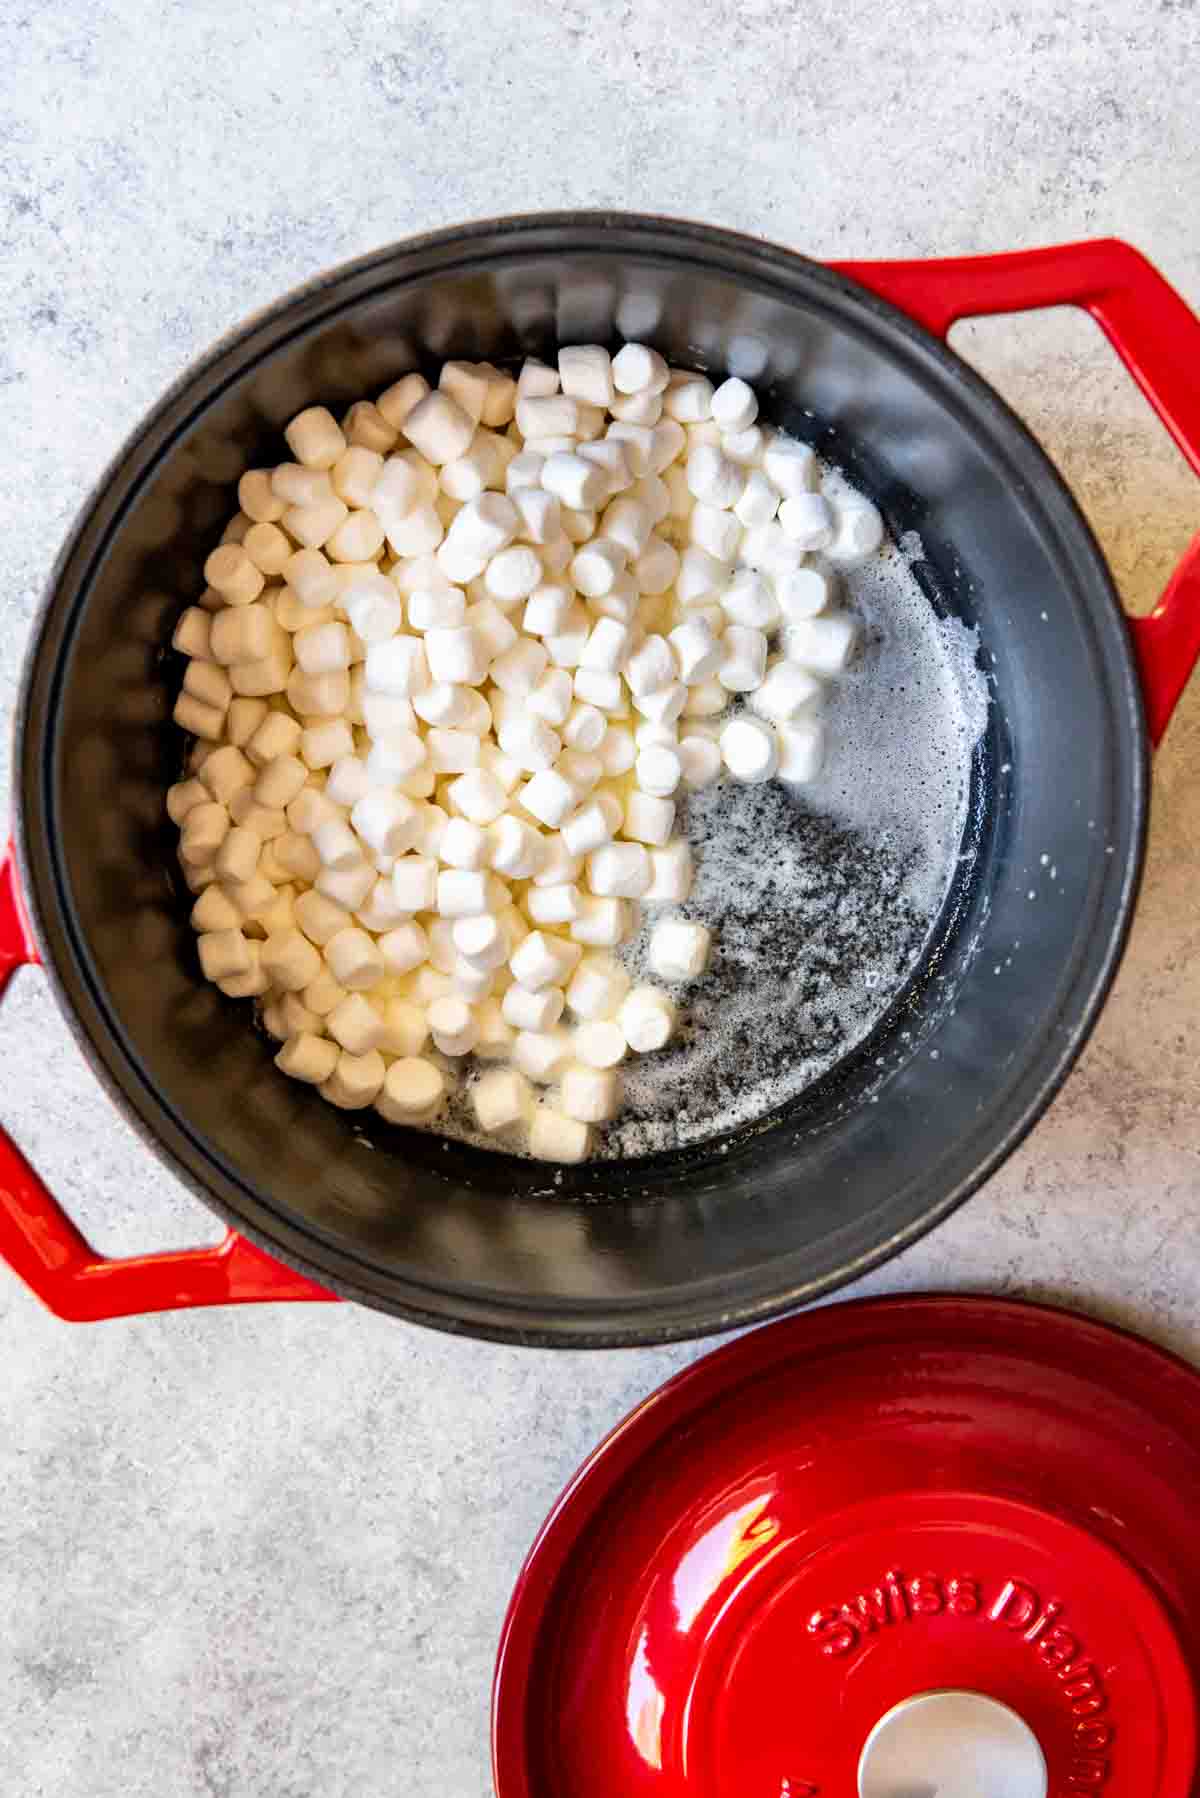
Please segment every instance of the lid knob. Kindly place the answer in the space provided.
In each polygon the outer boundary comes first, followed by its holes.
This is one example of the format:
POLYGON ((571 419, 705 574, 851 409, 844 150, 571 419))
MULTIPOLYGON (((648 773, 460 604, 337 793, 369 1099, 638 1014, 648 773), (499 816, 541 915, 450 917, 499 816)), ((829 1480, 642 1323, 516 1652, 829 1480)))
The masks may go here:
POLYGON ((1048 1778, 1045 1758, 1033 1731, 1015 1711, 995 1699, 971 1691, 943 1690, 914 1695, 892 1708, 874 1725, 863 1747, 858 1770, 858 1798, 1047 1798, 1048 1778))

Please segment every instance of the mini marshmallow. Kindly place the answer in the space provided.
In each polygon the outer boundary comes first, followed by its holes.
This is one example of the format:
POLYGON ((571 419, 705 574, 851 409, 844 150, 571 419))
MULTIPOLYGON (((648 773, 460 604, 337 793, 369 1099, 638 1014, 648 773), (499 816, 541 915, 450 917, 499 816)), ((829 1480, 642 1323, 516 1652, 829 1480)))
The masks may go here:
MULTIPOLYGON (((430 639, 440 634, 430 631, 424 639, 403 635, 369 645, 365 661, 365 687, 370 691, 406 698, 418 693, 428 685, 430 674, 428 658, 430 639)), ((433 679, 446 678, 434 674, 433 679)))
POLYGON ((589 888, 594 895, 603 897, 640 898, 649 891, 652 875, 650 857, 642 844, 633 842, 608 842, 589 854, 587 862, 587 879, 589 888))
POLYGON ((316 549, 300 549, 291 556, 283 571, 290 590, 294 594, 303 608, 317 610, 332 603, 337 594, 337 575, 321 551, 316 549))
POLYGON ((649 957, 651 967, 661 978, 676 981, 690 980, 699 977, 708 965, 712 933, 704 925, 678 918, 668 918, 656 924, 650 938, 649 957))
POLYGON ((648 745, 639 752, 635 766, 635 776, 638 787, 643 793, 662 798, 669 798, 676 790, 682 776, 682 766, 680 758, 674 749, 666 745, 648 745))
POLYGON ((616 578, 606 594, 594 596, 591 600, 591 610, 595 615, 612 618, 621 623, 631 626, 637 614, 639 599, 638 589, 632 575, 623 571, 616 578))
POLYGON ((322 965, 320 952, 297 929, 292 928, 268 935, 261 948, 261 964, 272 985, 286 992, 298 991, 312 982, 320 972, 322 965))
POLYGON ((533 773, 544 771, 552 767, 561 749, 561 740, 556 732, 535 714, 514 708, 499 723, 497 735, 501 750, 523 770, 533 773))
MULTIPOLYGON (((399 856, 414 845, 419 833, 419 820, 416 805, 404 795, 383 789, 373 789, 366 792, 352 807, 351 820, 354 830, 376 855, 399 856)), ((314 836, 315 845, 320 855, 320 844, 314 836)))
POLYGON ((660 394, 666 389, 670 378, 669 368, 662 356, 652 348, 636 343, 626 343, 611 361, 611 382, 618 393, 626 395, 645 393, 660 394))
POLYGON ((761 460, 765 439, 762 429, 756 425, 752 425, 738 432, 722 431, 720 439, 721 448, 730 459, 749 469, 757 465, 761 460))
POLYGON ((522 627, 525 633, 536 636, 551 636, 565 625, 570 614, 574 601, 572 588, 564 583, 544 583, 535 588, 529 597, 522 618, 522 627))
POLYGON ((582 795, 587 793, 602 779, 603 765, 597 756, 581 750, 564 748, 556 764, 559 773, 582 795))
POLYGON ((524 898, 524 907, 533 925, 557 926, 571 923, 582 911, 581 897, 577 888, 572 884, 561 884, 542 887, 531 886, 524 898))
POLYGON ((630 794, 626 802, 622 833, 625 838, 654 847, 662 847, 669 838, 674 825, 675 807, 671 800, 637 791, 630 794))
POLYGON ((721 608, 727 619, 733 624, 768 632, 778 625, 780 618, 779 606, 770 582, 763 576, 750 570, 742 570, 735 575, 720 598, 721 608))
POLYGON ((364 903, 375 882, 376 873, 365 861, 352 868, 341 870, 323 867, 314 884, 318 893, 332 900, 346 910, 354 910, 364 903))
POLYGON ((597 537, 580 548, 571 562, 571 576, 576 588, 588 598, 598 598, 610 592, 625 568, 629 553, 622 543, 597 537))
POLYGON ((444 538, 444 525, 433 503, 425 503, 416 506, 401 518, 389 512, 383 518, 389 548, 398 557, 412 558, 424 556, 437 550, 444 538))
POLYGON ((625 940, 630 928, 630 915, 627 902, 617 897, 583 896, 581 915, 568 926, 573 942, 591 947, 615 947, 625 940))
POLYGON ((298 413, 285 428, 284 435, 289 447, 297 461, 307 468, 326 470, 333 467, 347 447, 345 438, 331 413, 325 407, 312 407, 298 413))
POLYGON ((508 879, 529 879, 538 874, 545 857, 544 842, 536 827, 509 813, 505 813, 487 827, 487 864, 497 873, 508 879))
POLYGON ((656 723, 672 723, 681 716, 688 700, 690 690, 681 682, 676 681, 651 693, 634 696, 634 706, 643 717, 656 723))
MULTIPOLYGON (((430 675, 435 682, 458 683, 475 686, 486 678, 490 659, 485 644, 470 624, 454 627, 432 629, 426 632, 423 642, 430 675)), ((370 673, 370 654, 368 660, 368 677, 370 673)), ((390 650, 391 644, 381 647, 390 650)))
POLYGON ((303 729, 300 742, 300 753, 306 767, 311 770, 329 768, 342 759, 352 757, 354 744, 350 726, 341 719, 330 719, 303 729))
POLYGON ((850 613, 839 611, 797 622, 788 627, 784 640, 788 658, 817 674, 829 676, 842 672, 852 660, 860 640, 860 628, 857 619, 850 613))
POLYGON ((546 458, 538 453, 525 449, 512 458, 505 471, 505 492, 510 497, 514 497, 517 491, 531 487, 540 487, 546 458))
POLYGON ((596 749, 605 776, 616 777, 628 772, 633 766, 636 759, 636 747, 632 733, 621 725, 609 725, 596 749))
POLYGON ((628 1046, 619 1022, 613 1019, 594 1019, 579 1024, 573 1033, 572 1046, 577 1059, 590 1068, 601 1070, 611 1069, 626 1057, 628 1046))
POLYGON ((741 561, 746 565, 768 574, 777 579, 786 576, 803 564, 804 553, 786 534, 776 520, 746 531, 741 548, 741 561))
POLYGON ((400 423, 401 432, 429 462, 437 466, 453 461, 465 454, 475 433, 476 421, 450 394, 439 390, 425 394, 400 423))
MULTIPOLYGON (((528 691, 526 702, 529 711, 553 726, 564 727, 573 709, 573 684, 570 674, 565 670, 553 668, 538 678, 535 685, 528 691)), ((491 673, 495 680, 495 664, 491 673)))
POLYGON ((753 785, 768 780, 778 767, 778 749, 774 732, 770 725, 746 714, 739 714, 723 727, 719 740, 722 759, 730 774, 740 781, 753 785))
POLYGON ((442 365, 438 382, 439 389, 452 397, 477 424, 481 420, 487 395, 488 383, 486 370, 480 365, 460 360, 451 360, 442 365))
POLYGON ((400 598, 392 584, 374 569, 367 575, 357 575, 355 581, 341 590, 341 602, 355 634, 367 645, 382 643, 395 636, 402 624, 403 610, 400 598))
POLYGON ((767 439, 763 453, 763 474, 784 497, 796 497, 815 489, 818 476, 815 453, 810 447, 779 433, 767 439))
POLYGON ((694 866, 691 849, 687 841, 677 840, 660 849, 653 849, 648 853, 653 876, 643 896, 647 903, 682 903, 690 894, 694 876, 694 866))
POLYGON ((581 659, 581 666, 586 669, 609 673, 616 673, 623 667, 633 638, 629 627, 612 619, 601 617, 590 631, 581 659))
POLYGON ((436 885, 436 908, 444 920, 478 915, 490 910, 487 877, 485 871, 451 867, 438 873, 436 885))
POLYGON ((349 702, 349 677, 345 670, 318 675, 309 675, 296 668, 288 678, 286 690, 288 702, 303 719, 312 716, 329 717, 345 712, 349 702))
POLYGON ((724 655, 718 675, 719 682, 728 692, 750 692, 762 683, 766 670, 767 638, 761 630, 732 624, 724 634, 724 655))
POLYGON ((543 564, 536 551, 526 544, 512 546, 500 552, 488 563, 484 576, 484 583, 489 594, 502 604, 513 605, 529 596, 543 580, 543 564))
POLYGON ((602 537, 597 540, 621 547, 632 562, 643 553, 649 540, 656 520, 648 506, 629 496, 614 499, 605 510, 601 523, 602 537))
POLYGON ((676 1010, 670 995, 653 986, 643 985, 633 989, 621 1005, 617 1015, 622 1032, 630 1048, 636 1053, 650 1053, 665 1046, 675 1028, 676 1010))
POLYGON ((449 773, 462 773, 479 765, 481 754, 480 738, 468 730, 433 728, 428 731, 425 742, 430 767, 438 774, 449 773))
POLYGON ((732 564, 742 537, 742 526, 732 512, 699 502, 693 509, 689 519, 689 530, 691 542, 704 549, 718 561, 727 564, 732 564))
POLYGON ((511 500, 519 518, 518 535, 529 544, 544 545, 556 539, 562 533, 560 501, 540 486, 516 487, 511 500))
POLYGON ((834 514, 827 500, 821 494, 805 492, 785 499, 780 506, 778 513, 779 523, 787 537, 801 550, 809 552, 829 549, 833 542, 836 528, 834 514))
POLYGON ((490 1134, 496 1134, 523 1122, 531 1111, 533 1102, 530 1084, 517 1069, 495 1069, 481 1076, 471 1088, 471 1099, 476 1119, 481 1129, 490 1134))
POLYGON ((373 1103, 383 1086, 385 1078, 385 1065, 378 1050, 357 1057, 344 1050, 339 1054, 333 1074, 317 1089, 326 1100, 342 1109, 364 1109, 373 1103))
POLYGON ((836 528, 827 552, 831 561, 842 567, 856 566, 877 552, 882 542, 884 531, 883 521, 877 509, 868 502, 860 498, 839 502, 835 512, 836 528))
POLYGON ((677 598, 682 607, 691 608, 722 596, 728 581, 728 572, 724 565, 699 545, 692 544, 685 549, 681 557, 675 584, 677 598))
POLYGON ((214 865, 218 879, 227 882, 248 882, 256 872, 263 846, 257 834, 247 827, 234 826, 225 835, 214 857, 214 865))
POLYGON ((789 784, 802 784, 814 780, 820 773, 824 758, 824 728, 820 720, 806 718, 790 726, 780 726, 777 732, 777 741, 779 754, 778 779, 789 784))
MULTIPOLYGON (((604 495, 611 496, 626 490, 634 483, 635 475, 633 465, 634 453, 628 445, 610 436, 597 441, 580 444, 578 450, 579 458, 594 465, 601 472, 604 482, 604 495)), ((595 531, 595 511, 584 510, 582 515, 592 517, 595 531)), ((564 523, 568 518, 568 511, 564 510, 564 523)), ((581 508, 571 508, 577 512, 581 508)))
POLYGON ((376 1110, 385 1121, 396 1124, 427 1123, 434 1117, 444 1102, 447 1090, 445 1076, 432 1062, 418 1056, 405 1056, 394 1061, 387 1069, 381 1088, 374 1102, 376 1110))
POLYGON ((316 890, 311 890, 299 895, 294 904, 295 922, 310 941, 322 948, 340 931, 346 928, 348 922, 345 909, 316 890))
POLYGON ((240 929, 226 929, 202 933, 197 939, 197 947, 202 970, 208 981, 216 982, 247 973, 251 965, 250 945, 240 929))
POLYGON ((399 907, 408 914, 432 910, 436 901, 437 863, 430 857, 425 855, 405 855, 396 860, 391 875, 394 896, 399 907))
POLYGON ((252 785, 255 780, 255 770, 246 756, 232 744, 226 744, 216 748, 206 756, 198 774, 199 782, 215 800, 225 805, 231 805, 236 795, 252 785))
POLYGON ((770 522, 775 518, 780 502, 780 495, 763 472, 754 469, 749 474, 741 497, 734 507, 735 516, 744 528, 754 528, 770 522))
POLYGON ((338 1046, 311 1032, 304 1032, 288 1037, 275 1058, 275 1065, 289 1077, 314 1085, 321 1085, 332 1076, 339 1056, 338 1046))
POLYGON ((293 648, 298 666, 307 674, 316 675, 334 673, 348 668, 350 664, 350 646, 349 635, 345 625, 336 621, 307 627, 295 634, 293 648))
POLYGON ((794 662, 784 659, 773 663, 759 688, 752 694, 750 702, 756 712, 778 723, 791 722, 821 697, 822 683, 805 668, 794 662))
POLYGON ((488 839, 483 828, 462 817, 455 817, 449 821, 443 833, 439 849, 439 859, 449 867, 475 871, 484 867, 487 859, 488 839))
POLYGON ((359 991, 346 994, 325 1017, 325 1029, 343 1050, 355 1055, 364 1055, 380 1047, 385 1034, 383 1017, 359 991))
POLYGON ((210 651, 213 660, 227 667, 268 657, 277 642, 278 626, 268 606, 252 603, 241 606, 229 607, 213 616, 210 634, 210 651))
POLYGON ((564 1031, 556 1030, 547 1033, 519 1032, 512 1042, 512 1057, 520 1072, 539 1084, 548 1084, 557 1077, 569 1060, 570 1054, 569 1039, 564 1031))
POLYGON ((594 509, 603 499, 610 488, 604 471, 595 461, 570 451, 555 453, 547 457, 541 475, 541 483, 544 489, 555 496, 563 506, 578 510, 594 509))
POLYGON ((619 444, 623 449, 634 477, 639 479, 651 472, 655 446, 654 427, 623 421, 618 421, 609 426, 605 436, 605 441, 619 444))
POLYGON ((415 732, 397 729, 374 741, 367 755, 365 763, 369 787, 380 786, 390 787, 406 782, 415 774, 419 774, 426 759, 425 745, 415 732))
POLYGON ((700 444, 691 451, 686 464, 686 473, 688 489, 696 500, 717 508, 733 508, 744 492, 747 477, 744 469, 725 455, 721 449, 712 445, 700 444))
POLYGON ((379 937, 377 945, 388 975, 402 975, 421 965, 428 955, 428 939, 422 927, 411 919, 396 926, 379 937))
POLYGON ((729 695, 717 679, 698 683, 688 690, 685 713, 688 718, 711 718, 723 712, 729 706, 729 695))
POLYGON ((383 462, 372 485, 369 495, 371 509, 382 522, 389 535, 392 527, 408 516, 420 505, 430 503, 432 496, 428 484, 424 484, 414 465, 403 455, 395 455, 383 462))
POLYGON ((671 371, 664 399, 664 407, 670 417, 687 426, 710 418, 714 387, 704 376, 688 370, 671 371))
POLYGON ((563 994, 559 988, 551 986, 535 992, 520 984, 514 984, 507 989, 501 1002, 501 1010, 504 1020, 516 1030, 543 1032, 549 1031, 558 1023, 564 1008, 563 994))
POLYGON ((583 1020, 605 1019, 616 1014, 630 985, 629 976, 619 964, 606 956, 590 955, 584 957, 572 977, 566 993, 566 1002, 573 1014, 583 1020))
POLYGON ((561 629, 546 635, 545 641, 552 663, 567 669, 577 668, 586 645, 590 629, 590 621, 586 610, 582 603, 575 602, 561 629))
POLYGON ((303 506, 291 506, 284 513, 282 523, 287 532, 305 548, 318 550, 324 546, 349 516, 349 508, 334 495, 315 504, 303 506))
POLYGON ((827 572, 814 568, 801 568, 776 578, 775 589, 780 609, 785 623, 795 623, 816 616, 826 609, 834 594, 835 582, 827 572))
POLYGON ((507 795, 496 777, 483 768, 475 768, 464 773, 451 783, 447 795, 449 802, 457 812, 475 824, 483 826, 490 824, 505 811, 507 795))
POLYGON ((534 1109, 530 1127, 529 1142, 530 1152, 535 1158, 567 1164, 576 1164, 586 1159, 590 1144, 590 1132, 587 1124, 573 1119, 543 1103, 534 1109))
POLYGON ((498 919, 491 913, 483 913, 455 920, 452 925, 452 939, 457 955, 481 972, 490 973, 503 964, 508 958, 507 939, 498 919))
POLYGON ((470 1052, 477 1038, 477 1029, 471 1008, 463 999, 455 995, 448 995, 434 1000, 428 1007, 428 1025, 435 1044, 442 1053, 452 1057, 462 1056, 470 1052))
POLYGON ((509 965, 515 980, 536 993, 551 985, 561 985, 576 963, 577 955, 572 956, 570 945, 539 930, 530 933, 510 958, 509 965))
POLYGON ((676 681, 678 670, 672 645, 663 636, 649 635, 635 652, 627 657, 624 668, 625 678, 632 692, 638 696, 659 691, 676 681))
POLYGON ((306 506, 320 504, 335 496, 329 471, 307 468, 290 462, 278 465, 271 473, 272 490, 290 506, 306 506))
POLYGON ((680 679, 689 686, 710 678, 717 673, 722 663, 724 651, 720 640, 705 618, 691 615, 669 633, 668 640, 674 655, 680 679))
POLYGON ((719 385, 713 394, 711 402, 711 415, 723 432, 742 432, 752 425, 758 414, 758 401, 753 389, 743 380, 737 377, 731 377, 719 385))
POLYGON ((579 345, 560 348, 558 355, 558 368, 562 392, 572 398, 600 408, 607 408, 612 401, 614 392, 612 370, 609 352, 600 345, 579 345))
POLYGON ((589 801, 570 814, 561 824, 561 835, 568 852, 574 856, 585 856, 609 841, 613 831, 613 824, 605 809, 597 801, 589 801))

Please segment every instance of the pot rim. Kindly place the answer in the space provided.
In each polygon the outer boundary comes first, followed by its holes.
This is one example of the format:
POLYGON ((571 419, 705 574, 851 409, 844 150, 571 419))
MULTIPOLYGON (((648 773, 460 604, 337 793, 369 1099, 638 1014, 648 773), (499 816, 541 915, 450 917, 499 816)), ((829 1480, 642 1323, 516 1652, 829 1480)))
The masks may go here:
MULTIPOLYGON (((875 318, 954 383, 994 432, 989 450, 1039 496, 1060 534, 1074 535, 1080 572, 1099 608, 1124 627, 1124 616, 1107 561, 1062 475, 1018 413, 947 343, 840 271, 801 253, 743 233, 666 215, 591 209, 512 214, 414 234, 323 271, 232 327, 180 374, 122 442, 83 501, 51 569, 29 639, 14 716, 14 839, 22 889, 52 993, 67 1025, 111 1099, 154 1153, 210 1211, 261 1249, 339 1296, 451 1333, 534 1347, 593 1348, 649 1346, 721 1333, 779 1316, 858 1280, 925 1236, 969 1198, 1010 1155, 1051 1105, 1096 1023, 1124 954, 1143 871, 1148 824, 1149 743, 1133 652, 1125 629, 1113 634, 1112 674, 1128 725, 1128 850, 1105 949, 1029 1100, 966 1175, 903 1227, 829 1271, 794 1282, 767 1296, 722 1297, 720 1280, 707 1280, 639 1310, 640 1301, 540 1300, 531 1306, 472 1287, 431 1286, 407 1277, 400 1298, 374 1290, 355 1270, 369 1265, 347 1248, 327 1249, 314 1232, 254 1199, 248 1184, 228 1183, 255 1208, 251 1217, 207 1183, 189 1162, 188 1151, 217 1175, 206 1149, 151 1083, 90 969, 48 833, 37 839, 44 813, 46 713, 42 657, 50 649, 55 685, 61 673, 60 589, 77 557, 87 556, 71 607, 72 614, 136 492, 170 447, 213 404, 214 392, 186 404, 205 379, 230 363, 221 387, 237 381, 287 335, 287 324, 305 306, 403 258, 440 257, 446 273, 492 238, 502 256, 544 232, 579 232, 578 250, 606 250, 606 233, 644 233, 658 255, 712 253, 733 278, 745 269, 793 294, 797 278, 835 306, 875 318), (49 947, 71 961, 88 1001, 88 1023, 49 947)), ((319 315, 303 320, 305 332, 321 322, 319 315)))

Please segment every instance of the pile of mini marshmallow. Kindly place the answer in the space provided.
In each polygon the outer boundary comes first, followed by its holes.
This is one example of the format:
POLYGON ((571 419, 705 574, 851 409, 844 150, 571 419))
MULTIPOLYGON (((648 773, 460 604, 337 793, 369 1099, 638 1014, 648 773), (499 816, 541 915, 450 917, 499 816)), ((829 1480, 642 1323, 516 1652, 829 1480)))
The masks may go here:
POLYGON ((389 1122, 426 1125, 441 1112, 462 1069, 479 1130, 543 1159, 578 1163, 621 1104, 620 1062, 664 1047, 677 1024, 673 987, 703 973, 711 947, 705 926, 668 912, 650 932, 649 967, 666 985, 634 984, 614 953, 641 927, 643 907, 680 906, 692 888, 692 853, 675 830, 676 793, 718 780, 808 782, 822 766, 821 692, 855 652, 856 620, 833 604, 833 567, 866 560, 883 539, 879 513, 859 496, 826 497, 811 449, 757 424, 757 398, 745 381, 670 369, 655 350, 630 342, 615 355, 591 344, 561 349, 557 369, 528 360, 516 378, 486 363, 446 362, 435 390, 415 372, 337 420, 321 406, 300 412, 284 433, 294 460, 241 477, 238 513, 204 566, 208 591, 180 617, 173 646, 189 659, 174 717, 195 739, 187 776, 168 793, 203 971, 227 995, 257 999, 281 1069, 347 1110, 373 1106, 389 1122))

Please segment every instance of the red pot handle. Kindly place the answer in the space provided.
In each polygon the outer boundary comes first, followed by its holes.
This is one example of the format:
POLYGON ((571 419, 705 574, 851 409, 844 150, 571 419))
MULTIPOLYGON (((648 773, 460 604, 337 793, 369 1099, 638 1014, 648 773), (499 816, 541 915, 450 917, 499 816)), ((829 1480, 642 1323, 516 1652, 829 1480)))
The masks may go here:
MULTIPOLYGON (((1200 474, 1200 320, 1148 260, 1128 244, 1112 238, 1007 254, 914 261, 855 262, 834 264, 839 271, 890 302, 939 337, 959 318, 1067 304, 1082 306, 1095 318, 1192 467, 1200 474)), ((1200 533, 1193 540, 1151 615, 1129 620, 1140 671, 1149 735, 1157 744, 1200 656, 1200 533)))
MULTIPOLYGON (((114 1260, 95 1254, 10 1137, 0 1128, 0 1256, 55 1315, 76 1323, 189 1307, 283 1300, 333 1300, 335 1296, 272 1258, 231 1230, 218 1245, 114 1260)), ((38 964, 40 958, 20 897, 14 852, 11 845, 0 865, 0 997, 18 966, 38 964)))

